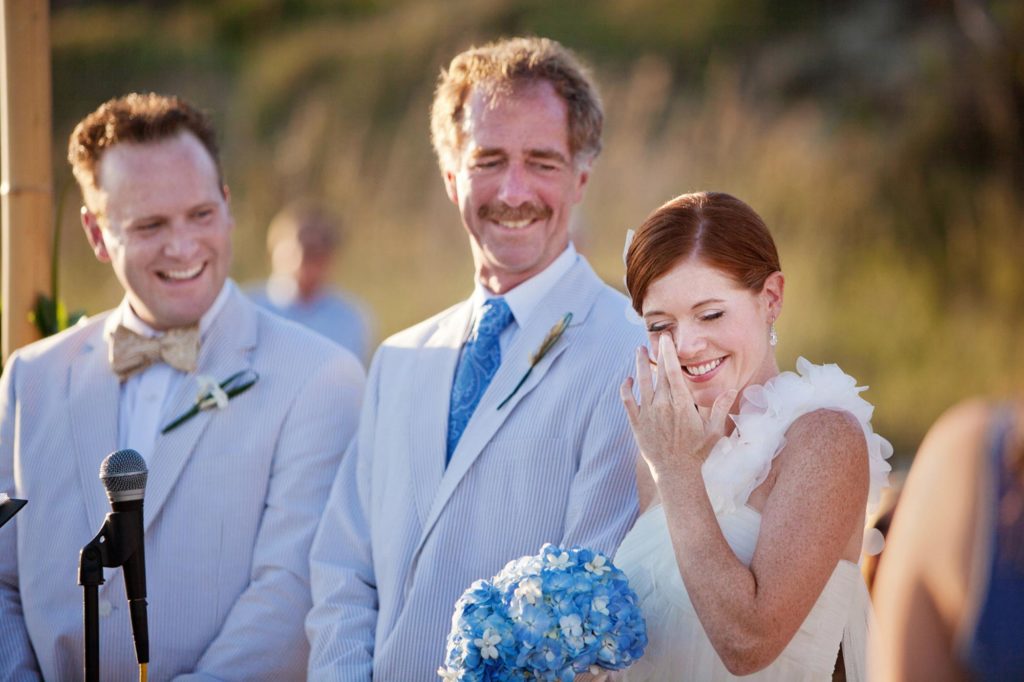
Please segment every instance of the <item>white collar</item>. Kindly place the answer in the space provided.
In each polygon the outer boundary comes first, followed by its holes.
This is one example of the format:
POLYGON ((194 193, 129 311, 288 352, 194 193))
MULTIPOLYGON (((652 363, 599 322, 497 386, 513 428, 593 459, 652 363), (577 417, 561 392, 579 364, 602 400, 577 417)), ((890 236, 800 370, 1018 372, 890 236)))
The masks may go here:
MULTIPOLYGON (((567 273, 578 260, 578 255, 571 241, 559 256, 543 270, 502 295, 508 305, 519 328, 523 328, 529 321, 529 317, 562 276, 567 273)), ((477 281, 470 299, 475 317, 486 301, 497 296, 477 281)))

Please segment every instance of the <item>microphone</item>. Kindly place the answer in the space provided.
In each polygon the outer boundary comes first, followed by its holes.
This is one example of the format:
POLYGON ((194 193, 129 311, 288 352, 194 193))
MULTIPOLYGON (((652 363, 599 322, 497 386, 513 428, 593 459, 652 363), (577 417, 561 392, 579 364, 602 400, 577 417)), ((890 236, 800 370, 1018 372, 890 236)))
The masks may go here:
POLYGON ((140 664, 148 663, 149 653, 144 548, 143 501, 148 472, 145 460, 137 451, 130 449, 114 451, 103 460, 99 474, 112 508, 112 513, 107 516, 110 533, 106 540, 115 544, 115 554, 121 559, 137 659, 140 664))

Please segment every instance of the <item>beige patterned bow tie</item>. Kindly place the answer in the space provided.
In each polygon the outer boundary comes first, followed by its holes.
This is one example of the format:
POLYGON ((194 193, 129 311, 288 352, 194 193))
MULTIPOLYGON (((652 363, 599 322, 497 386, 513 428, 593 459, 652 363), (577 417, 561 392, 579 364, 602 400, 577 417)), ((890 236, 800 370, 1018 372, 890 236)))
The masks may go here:
POLYGON ((163 362, 179 371, 190 372, 195 371, 199 345, 199 325, 169 330, 159 337, 148 337, 142 336, 120 324, 112 334, 109 346, 109 358, 112 369, 121 381, 157 362, 163 362))

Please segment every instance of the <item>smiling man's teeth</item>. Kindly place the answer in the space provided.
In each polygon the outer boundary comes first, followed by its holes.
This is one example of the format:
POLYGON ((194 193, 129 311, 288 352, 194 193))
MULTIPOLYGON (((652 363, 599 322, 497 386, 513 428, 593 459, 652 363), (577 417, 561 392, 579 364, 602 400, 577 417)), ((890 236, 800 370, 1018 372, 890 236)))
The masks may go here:
POLYGON ((163 273, 167 279, 180 280, 190 279, 199 274, 203 266, 201 263, 192 268, 185 270, 167 270, 163 273))
POLYGON ((525 220, 511 221, 500 221, 500 224, 504 227, 512 229, 520 229, 525 227, 533 221, 530 219, 523 219, 525 220))
POLYGON ((692 376, 701 376, 711 371, 721 364, 722 358, 717 359, 700 365, 692 366, 684 366, 687 373, 692 376))

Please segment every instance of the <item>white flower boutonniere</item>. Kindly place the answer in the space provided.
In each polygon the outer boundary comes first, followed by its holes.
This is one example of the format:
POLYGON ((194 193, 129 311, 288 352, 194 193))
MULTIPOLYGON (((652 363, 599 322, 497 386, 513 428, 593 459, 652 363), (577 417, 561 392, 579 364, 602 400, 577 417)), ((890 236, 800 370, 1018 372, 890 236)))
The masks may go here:
POLYGON ((187 411, 175 419, 161 430, 162 435, 170 432, 202 411, 215 408, 220 409, 226 408, 230 399, 244 392, 253 386, 259 378, 257 373, 251 370, 243 370, 232 375, 218 384, 215 379, 206 375, 197 375, 199 390, 195 404, 187 411))
POLYGON ((567 328, 573 317, 572 312, 567 312, 558 323, 551 328, 541 344, 531 357, 529 367, 510 394, 498 405, 497 409, 501 410, 518 391, 528 378, 534 368, 555 345, 567 328))

